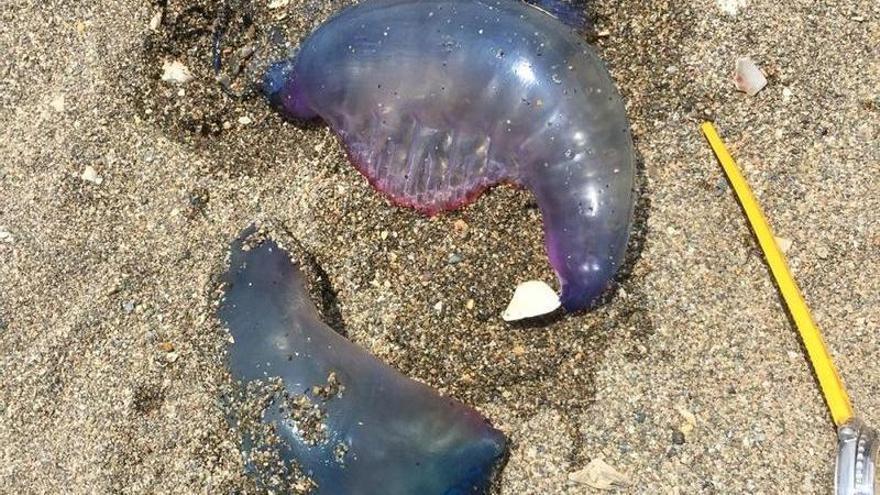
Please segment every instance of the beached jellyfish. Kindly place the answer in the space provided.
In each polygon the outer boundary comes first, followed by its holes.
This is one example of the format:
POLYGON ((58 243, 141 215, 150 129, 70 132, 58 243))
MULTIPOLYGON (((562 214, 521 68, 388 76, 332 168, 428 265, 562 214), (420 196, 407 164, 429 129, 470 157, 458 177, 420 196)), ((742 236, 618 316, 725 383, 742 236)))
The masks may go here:
POLYGON ((243 436, 242 445, 248 468, 264 487, 278 491, 319 495, 442 495, 486 493, 505 456, 506 438, 474 410, 408 378, 332 330, 321 319, 312 302, 300 268, 275 242, 250 239, 247 234, 232 244, 230 269, 224 278, 226 288, 218 313, 235 341, 229 346, 228 363, 233 377, 243 383, 245 402, 255 408, 250 418, 247 413, 230 416, 243 436))
MULTIPOLYGON (((595 305, 624 258, 633 207, 634 150, 623 103, 603 63, 574 29, 549 13, 517 0, 366 0, 336 14, 305 39, 294 55, 271 66, 264 77, 263 93, 287 117, 298 120, 321 117, 342 140, 352 162, 374 186, 396 202, 430 214, 459 207, 477 197, 485 188, 501 182, 523 186, 533 193, 543 214, 546 250, 561 283, 561 301, 569 312, 595 305)), ((558 4, 546 6, 554 12, 565 11, 558 4)))

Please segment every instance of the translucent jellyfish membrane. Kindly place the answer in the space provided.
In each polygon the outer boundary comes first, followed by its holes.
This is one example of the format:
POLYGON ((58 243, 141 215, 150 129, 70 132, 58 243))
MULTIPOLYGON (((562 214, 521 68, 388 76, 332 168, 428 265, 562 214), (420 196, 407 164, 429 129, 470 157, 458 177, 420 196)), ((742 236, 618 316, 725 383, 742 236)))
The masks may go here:
MULTIPOLYGON (((574 29, 550 14, 518 0, 365 0, 338 13, 305 39, 296 54, 269 66, 263 81, 263 93, 281 113, 292 119, 323 118, 343 141, 352 162, 375 187, 397 203, 431 214, 456 208, 475 199, 486 188, 503 181, 525 187, 534 194, 543 214, 546 250, 561 283, 561 301, 569 312, 590 307, 598 301, 624 259, 633 207, 634 152, 624 105, 603 63, 574 29)), ((557 2, 544 0, 544 6, 557 13, 567 11, 557 2)))
POLYGON ((231 245, 231 266, 224 278, 226 289, 218 313, 234 339, 228 350, 228 364, 234 378, 242 383, 242 400, 253 408, 250 420, 245 412, 233 419, 243 436, 242 447, 249 469, 263 485, 277 489, 327 495, 388 495, 475 494, 487 492, 506 452, 506 438, 475 410, 407 377, 377 359, 324 324, 311 299, 300 265, 272 240, 249 240, 246 234, 231 245))

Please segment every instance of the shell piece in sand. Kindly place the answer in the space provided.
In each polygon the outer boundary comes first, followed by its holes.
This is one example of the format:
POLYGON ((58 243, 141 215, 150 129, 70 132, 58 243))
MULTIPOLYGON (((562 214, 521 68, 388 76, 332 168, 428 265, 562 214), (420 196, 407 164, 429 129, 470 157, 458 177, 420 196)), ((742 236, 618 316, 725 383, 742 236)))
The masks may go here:
POLYGON ((506 321, 515 321, 545 315, 551 313, 560 307, 561 304, 558 296, 552 288, 542 281, 528 281, 518 285, 508 306, 502 313, 502 318, 506 321))
POLYGON ((764 74, 755 63, 748 57, 737 59, 734 75, 734 82, 738 90, 746 93, 750 96, 754 96, 764 88, 767 84, 767 80, 764 74))
POLYGON ((192 80, 193 76, 189 69, 185 65, 178 61, 174 60, 175 61, 167 61, 163 64, 162 71, 161 80, 173 84, 184 84, 192 80))

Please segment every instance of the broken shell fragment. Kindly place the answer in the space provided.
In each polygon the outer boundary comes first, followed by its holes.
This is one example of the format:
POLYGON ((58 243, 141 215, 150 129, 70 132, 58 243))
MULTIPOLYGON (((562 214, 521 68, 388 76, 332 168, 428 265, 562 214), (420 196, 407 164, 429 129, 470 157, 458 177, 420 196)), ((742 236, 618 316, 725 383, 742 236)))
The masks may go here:
POLYGON ((506 321, 510 322, 545 315, 551 313, 560 307, 561 304, 558 296, 552 288, 542 281, 528 281, 518 285, 510 302, 502 314, 502 318, 506 321))
POLYGON ((767 84, 767 80, 765 76, 758 66, 749 57, 744 57, 737 60, 734 75, 734 82, 738 90, 746 93, 750 96, 754 96, 764 88, 767 84))
POLYGON ((193 78, 192 74, 186 66, 177 60, 163 63, 161 79, 166 82, 176 84, 183 84, 192 80, 193 78))
POLYGON ((258 241, 247 233, 232 244, 229 272, 224 277, 226 291, 217 313, 234 339, 228 350, 228 367, 242 388, 241 411, 231 406, 230 421, 242 436, 241 446, 247 469, 265 489, 278 493, 307 493, 311 495, 368 494, 398 495, 419 494, 486 494, 504 457, 507 439, 473 409, 407 377, 379 360, 326 325, 312 301, 302 270, 311 266, 291 261, 290 255, 270 240, 258 241))
POLYGON ((569 474, 569 480, 577 483, 586 485, 599 490, 610 490, 616 487, 625 486, 629 484, 627 477, 600 458, 595 458, 585 468, 579 471, 569 474))

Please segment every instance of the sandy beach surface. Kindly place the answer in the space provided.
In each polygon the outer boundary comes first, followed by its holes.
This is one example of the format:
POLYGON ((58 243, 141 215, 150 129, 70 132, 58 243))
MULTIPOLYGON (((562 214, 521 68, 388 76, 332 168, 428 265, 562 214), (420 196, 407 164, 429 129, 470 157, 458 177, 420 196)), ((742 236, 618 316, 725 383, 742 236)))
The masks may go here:
MULTIPOLYGON (((533 278, 556 283, 543 249, 540 213, 528 192, 499 186, 462 210, 430 218, 390 205, 350 166, 333 134, 323 125, 303 127, 284 122, 258 97, 230 98, 222 93, 210 70, 211 33, 219 2, 204 0, 103 0, 71 1, 4 0, 0 13, 0 260, 0 493, 259 493, 245 474, 235 432, 228 427, 217 396, 229 380, 223 364, 228 335, 214 316, 215 292, 231 239, 254 221, 302 242, 325 270, 338 297, 339 323, 350 338, 405 373, 477 408, 510 437, 513 446, 499 486, 502 495, 594 493, 568 476, 600 458, 626 476, 619 493, 674 494, 831 493, 836 434, 798 340, 739 206, 697 127, 703 119, 715 120, 780 237, 787 239, 790 262, 863 419, 880 426, 880 5, 876 1, 664 0, 591 1, 592 36, 626 100, 640 157, 639 198, 631 254, 617 292, 602 308, 531 325, 508 325, 499 318, 517 283, 533 278), (749 55, 765 72, 770 84, 754 98, 734 90, 731 75, 736 58, 749 55), (163 63, 176 60, 188 67, 194 80, 177 86, 160 80, 163 63)), ((278 24, 296 40, 341 6, 326 0, 292 0, 270 10, 266 0, 253 0, 256 25, 278 24)), ((236 14, 226 43, 235 49, 260 35, 237 28, 236 14)))

